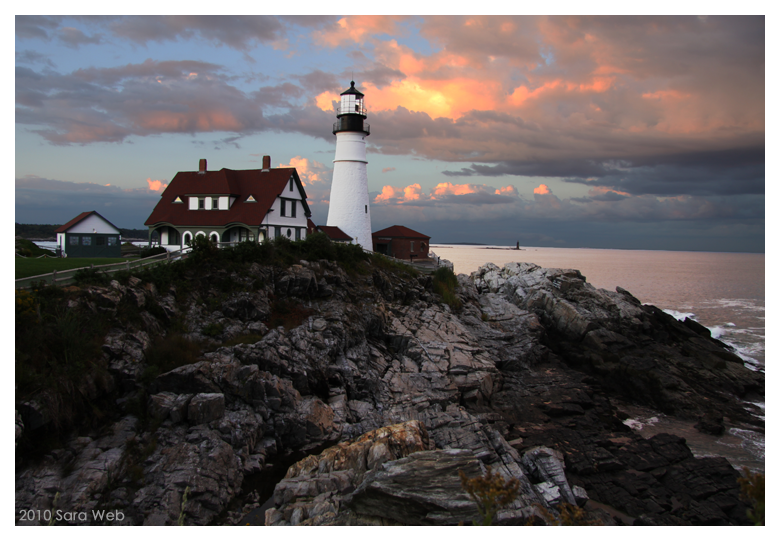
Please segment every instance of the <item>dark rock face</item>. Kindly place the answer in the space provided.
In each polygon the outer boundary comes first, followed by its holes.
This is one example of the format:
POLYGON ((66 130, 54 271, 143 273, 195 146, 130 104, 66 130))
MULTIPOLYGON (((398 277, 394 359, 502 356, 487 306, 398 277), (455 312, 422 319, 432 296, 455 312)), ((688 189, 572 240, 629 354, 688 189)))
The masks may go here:
MULTIPOLYGON (((591 287, 577 270, 543 269, 531 264, 487 265, 471 277, 459 276, 462 311, 454 313, 431 292, 431 278, 405 279, 376 267, 367 275, 349 275, 332 262, 302 262, 285 270, 253 264, 245 276, 217 269, 184 299, 134 280, 126 287, 115 283, 72 301, 113 317, 120 303, 131 302, 141 313, 139 326, 117 326, 106 335, 103 349, 114 383, 112 391, 125 414, 88 437, 75 434, 42 460, 19 468, 16 475, 16 509, 51 509, 56 493, 61 510, 122 509, 127 524, 229 523, 228 507, 241 499, 244 478, 271 471, 273 463, 292 453, 320 451, 293 465, 275 487, 272 508, 265 512, 266 524, 456 524, 477 519, 476 508, 460 487, 458 469, 473 477, 491 470, 521 483, 517 498, 496 516, 497 524, 523 524, 563 502, 582 506, 604 523, 667 524, 745 524, 745 506, 738 500, 737 472, 722 458, 695 459, 682 438, 662 434, 646 440, 623 425, 610 398, 615 397, 701 421, 701 431, 716 431, 724 417, 756 426, 762 424, 743 409, 736 397, 763 392, 763 374, 748 371, 728 350, 700 330, 641 303, 622 288, 613 293, 591 287), (142 384, 146 350, 172 320, 182 324, 188 337, 213 345, 198 362, 181 366, 142 384), (300 308, 299 324, 266 328, 280 299, 300 308), (207 285, 228 279, 245 289, 227 295, 207 285), (253 340, 228 347, 220 344, 242 336, 253 340), (602 509, 616 509, 614 520, 602 509)), ((31 404, 18 404, 17 433, 45 429, 47 421, 31 404)))
POLYGON ((547 332, 546 344, 570 366, 588 372, 610 392, 670 414, 693 419, 709 414, 713 408, 732 419, 750 423, 756 421, 734 398, 753 392, 764 394, 764 375, 745 368, 740 358, 718 341, 710 338, 708 330, 692 320, 683 324, 656 307, 643 305, 626 291, 610 292, 592 286, 575 270, 544 269, 532 264, 506 264, 502 270, 489 263, 471 276, 477 289, 482 294, 496 293, 522 309, 534 312, 541 320, 547 332))

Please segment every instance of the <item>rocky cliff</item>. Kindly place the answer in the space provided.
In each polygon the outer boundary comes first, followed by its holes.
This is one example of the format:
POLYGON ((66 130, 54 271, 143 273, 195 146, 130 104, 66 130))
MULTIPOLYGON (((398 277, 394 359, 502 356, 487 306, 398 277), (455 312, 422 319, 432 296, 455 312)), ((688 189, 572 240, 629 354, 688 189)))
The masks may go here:
POLYGON ((111 284, 69 288, 59 302, 74 313, 95 314, 106 322, 98 365, 105 369, 87 393, 95 403, 114 405, 89 427, 75 419, 41 455, 30 452, 55 421, 42 396, 17 396, 16 520, 27 509, 79 512, 120 510, 123 524, 235 524, 247 515, 267 524, 457 524, 479 518, 474 504, 460 486, 459 469, 472 478, 491 470, 520 481, 518 497, 495 517, 498 524, 545 523, 558 516, 560 502, 583 507, 590 521, 607 524, 745 524, 745 505, 739 500, 738 473, 722 458, 695 459, 682 438, 663 434, 645 440, 622 423, 615 402, 637 403, 690 420, 723 420, 762 430, 763 422, 744 409, 741 397, 764 394, 764 374, 747 370, 737 356, 696 326, 682 323, 620 289, 614 292, 593 288, 577 270, 542 269, 532 264, 486 265, 471 276, 458 276, 460 309, 454 310, 433 293, 431 276, 414 276, 366 260, 348 273, 334 261, 301 261, 286 267, 253 262, 240 268, 206 264, 185 270, 186 285, 171 283, 163 287, 135 276, 111 284), (160 362, 161 350, 173 358, 160 362))

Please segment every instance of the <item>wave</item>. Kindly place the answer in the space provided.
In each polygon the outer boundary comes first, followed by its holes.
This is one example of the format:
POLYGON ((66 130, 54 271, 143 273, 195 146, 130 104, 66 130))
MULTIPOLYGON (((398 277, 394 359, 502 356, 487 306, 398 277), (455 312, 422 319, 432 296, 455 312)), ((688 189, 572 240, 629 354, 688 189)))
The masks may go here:
POLYGON ((632 419, 628 419, 622 420, 623 424, 636 431, 639 431, 646 426, 651 426, 659 422, 659 417, 655 416, 650 417, 639 417, 632 419))

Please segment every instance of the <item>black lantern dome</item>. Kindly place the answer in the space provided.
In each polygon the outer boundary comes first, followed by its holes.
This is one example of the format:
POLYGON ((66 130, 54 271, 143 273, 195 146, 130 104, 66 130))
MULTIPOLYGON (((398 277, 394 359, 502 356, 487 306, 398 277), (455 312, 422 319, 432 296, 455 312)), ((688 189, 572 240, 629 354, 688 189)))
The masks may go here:
POLYGON ((344 132, 361 132, 368 136, 370 132, 370 125, 364 122, 367 114, 364 102, 364 94, 355 88, 355 82, 351 80, 351 85, 349 89, 341 93, 341 100, 339 105, 337 117, 338 119, 333 126, 333 133, 344 132))

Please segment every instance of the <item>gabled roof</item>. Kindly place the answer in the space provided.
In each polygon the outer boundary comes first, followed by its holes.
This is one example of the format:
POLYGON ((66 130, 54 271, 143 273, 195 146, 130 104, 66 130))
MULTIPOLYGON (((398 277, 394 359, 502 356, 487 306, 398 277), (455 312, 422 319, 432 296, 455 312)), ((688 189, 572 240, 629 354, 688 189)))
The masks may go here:
POLYGON ((61 226, 54 231, 56 233, 64 233, 88 217, 94 214, 118 231, 120 230, 116 226, 106 219, 101 215, 95 211, 86 211, 88 212, 83 212, 65 224, 61 226))
POLYGON ((425 235, 400 225, 395 225, 385 229, 372 233, 372 237, 409 238, 430 239, 430 236, 425 235))
POLYGON ((326 234, 331 240, 336 241, 351 241, 354 239, 342 231, 339 227, 335 226, 316 226, 317 230, 318 230, 326 234))
POLYGON ((311 215, 306 199, 305 191, 295 168, 280 168, 265 170, 232 170, 224 168, 218 171, 207 171, 201 174, 197 171, 180 172, 176 174, 162 194, 161 199, 144 224, 150 226, 161 223, 169 223, 173 225, 202 226, 222 226, 233 223, 242 223, 248 225, 261 225, 268 211, 278 196, 282 195, 292 175, 303 199, 304 213, 307 217, 311 215), (228 195, 236 198, 228 210, 201 211, 189 210, 188 196, 222 196, 228 195), (255 202, 246 202, 250 194, 255 202), (174 203, 177 197, 181 199, 182 203, 174 203))

